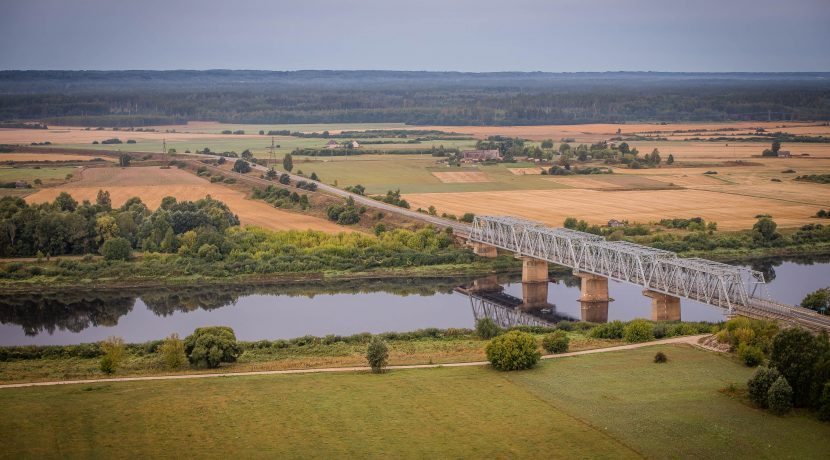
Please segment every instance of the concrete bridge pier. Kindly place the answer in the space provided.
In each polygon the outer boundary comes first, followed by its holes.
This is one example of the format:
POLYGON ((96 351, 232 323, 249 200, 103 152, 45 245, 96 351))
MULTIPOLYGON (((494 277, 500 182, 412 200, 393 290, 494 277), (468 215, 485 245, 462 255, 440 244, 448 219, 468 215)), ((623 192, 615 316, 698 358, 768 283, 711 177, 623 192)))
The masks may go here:
POLYGON ((497 257, 497 248, 483 243, 475 242, 471 242, 467 243, 473 248, 473 251, 476 255, 487 258, 493 258, 497 257))
POLYGON ((580 299, 581 309, 581 319, 588 322, 603 323, 608 321, 608 309, 610 300, 608 286, 608 278, 602 276, 586 273, 578 272, 574 274, 581 279, 580 299))
POLYGON ((680 299, 677 297, 649 290, 644 290, 643 295, 652 299, 651 302, 652 311, 651 318, 654 321, 681 321, 681 310, 680 299))
POLYGON ((547 306, 549 277, 548 272, 548 262, 530 257, 522 257, 523 264, 522 277, 523 309, 532 309, 547 306))

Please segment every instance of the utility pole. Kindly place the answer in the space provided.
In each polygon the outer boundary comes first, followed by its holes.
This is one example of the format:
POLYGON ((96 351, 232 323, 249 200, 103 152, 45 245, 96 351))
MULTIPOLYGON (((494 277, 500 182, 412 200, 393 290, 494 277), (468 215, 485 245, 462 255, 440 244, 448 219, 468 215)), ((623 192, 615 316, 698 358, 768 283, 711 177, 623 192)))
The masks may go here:
POLYGON ((162 154, 162 162, 165 163, 166 163, 167 148, 166 147, 166 139, 163 139, 162 154))
POLYGON ((271 164, 271 168, 275 170, 276 160, 276 156, 275 149, 274 138, 272 135, 271 141, 271 145, 269 149, 270 151, 269 157, 269 161, 271 164))

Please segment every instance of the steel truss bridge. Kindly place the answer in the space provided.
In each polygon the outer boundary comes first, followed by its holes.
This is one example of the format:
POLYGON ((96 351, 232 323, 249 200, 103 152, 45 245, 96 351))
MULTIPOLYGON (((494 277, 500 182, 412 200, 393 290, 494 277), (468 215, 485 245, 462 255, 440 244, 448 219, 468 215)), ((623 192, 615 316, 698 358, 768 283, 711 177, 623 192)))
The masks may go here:
POLYGON ((830 329, 830 318, 807 309, 776 302, 767 297, 763 273, 753 270, 698 258, 681 258, 672 252, 621 241, 608 241, 599 236, 570 229, 548 227, 538 222, 508 216, 477 216, 472 223, 469 240, 513 252, 518 257, 528 257, 571 268, 575 274, 588 273, 638 285, 648 290, 676 297, 689 299, 726 309, 728 313, 752 317, 785 320, 815 330, 830 329))

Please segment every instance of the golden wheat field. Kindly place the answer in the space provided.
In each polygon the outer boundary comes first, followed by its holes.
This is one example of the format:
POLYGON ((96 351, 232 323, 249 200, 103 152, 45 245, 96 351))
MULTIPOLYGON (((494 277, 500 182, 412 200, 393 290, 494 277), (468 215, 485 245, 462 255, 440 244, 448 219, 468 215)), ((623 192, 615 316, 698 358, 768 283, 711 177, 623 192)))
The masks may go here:
POLYGON ((62 192, 68 192, 78 201, 86 199, 94 201, 99 190, 109 191, 114 206, 119 206, 129 198, 137 195, 151 209, 157 208, 164 196, 173 196, 180 200, 197 200, 209 195, 227 204, 233 212, 238 215, 243 225, 256 226, 278 230, 299 230, 312 229, 335 233, 344 231, 343 227, 319 218, 277 209, 262 201, 247 199, 243 193, 218 184, 213 184, 188 172, 177 169, 161 169, 157 167, 142 167, 116 168, 85 168, 80 174, 80 180, 54 187, 41 190, 25 198, 30 202, 49 202, 62 192))
POLYGON ((483 215, 512 215, 539 221, 554 226, 561 226, 566 217, 575 217, 593 224, 604 224, 611 219, 615 219, 646 223, 666 218, 679 218, 702 217, 708 221, 716 221, 721 229, 734 230, 750 228, 756 220, 756 215, 764 213, 772 215, 778 224, 784 227, 790 227, 816 220, 811 217, 819 210, 819 202, 830 203, 830 192, 823 192, 821 197, 811 196, 802 201, 791 201, 758 196, 728 193, 716 190, 697 190, 691 189, 669 190, 606 191, 586 189, 557 189, 547 190, 447 193, 406 194, 405 199, 415 208, 426 208, 431 205, 435 206, 439 213, 445 212, 460 215, 467 212, 483 215))
POLYGON ((478 183, 491 182, 491 180, 486 173, 474 171, 472 172, 432 172, 432 175, 438 179, 443 183, 478 183))

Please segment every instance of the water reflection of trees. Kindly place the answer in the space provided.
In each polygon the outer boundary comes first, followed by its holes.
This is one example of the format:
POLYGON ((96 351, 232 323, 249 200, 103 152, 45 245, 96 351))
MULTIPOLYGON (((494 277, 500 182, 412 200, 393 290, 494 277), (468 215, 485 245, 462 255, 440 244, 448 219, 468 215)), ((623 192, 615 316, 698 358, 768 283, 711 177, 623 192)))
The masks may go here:
POLYGON ((12 297, 0 296, 0 322, 20 325, 26 335, 33 336, 43 332, 53 333, 57 329, 79 332, 89 327, 117 325, 118 319, 131 311, 135 303, 136 296, 128 294, 115 292, 104 295, 97 293, 71 291, 51 294, 19 294, 12 297))
POLYGON ((48 290, 34 294, 0 295, 0 323, 21 325, 26 335, 36 335, 42 332, 52 333, 56 330, 79 332, 89 327, 104 326, 115 326, 120 318, 132 311, 136 299, 140 298, 153 313, 159 316, 168 316, 178 312, 186 313, 200 309, 212 310, 236 304, 239 298, 254 295, 265 295, 313 298, 317 295, 387 293, 402 296, 416 295, 431 296, 440 293, 451 293, 454 287, 471 279, 467 278, 411 279, 388 279, 344 280, 332 282, 312 282, 277 285, 257 285, 253 286, 229 285, 159 287, 140 289, 48 290))

